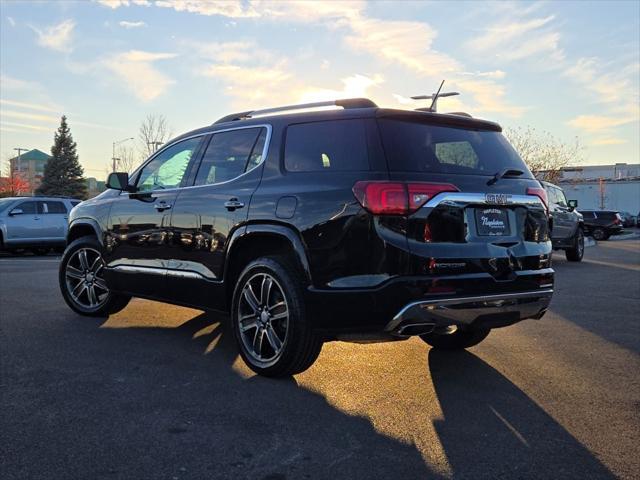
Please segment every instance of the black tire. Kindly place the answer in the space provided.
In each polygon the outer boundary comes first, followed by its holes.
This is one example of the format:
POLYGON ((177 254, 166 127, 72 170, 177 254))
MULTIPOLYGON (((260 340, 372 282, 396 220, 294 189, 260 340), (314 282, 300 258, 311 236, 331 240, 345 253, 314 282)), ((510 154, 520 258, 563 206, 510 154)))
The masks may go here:
MULTIPOLYGON (((105 263, 102 259, 102 246, 94 236, 86 236, 73 241, 66 249, 61 260, 59 270, 59 284, 62 295, 68 306, 75 312, 85 316, 104 317, 118 312, 126 307, 130 300, 130 296, 109 292, 108 288, 99 291, 103 292, 96 299, 100 301, 93 306, 83 304, 82 299, 83 291, 87 291, 87 303, 89 303, 87 289, 82 290, 76 299, 72 292, 73 288, 86 281, 69 277, 70 273, 69 268, 82 267, 74 263, 81 250, 94 252, 99 258, 96 268, 100 268, 105 263)), ((94 272, 91 279, 97 279, 106 284, 99 274, 94 272)))
POLYGON ((581 227, 578 227, 574 239, 574 244, 572 247, 565 250, 565 254, 568 261, 579 262, 583 259, 584 251, 584 233, 581 227))
POLYGON ((279 256, 258 258, 247 265, 238 278, 233 295, 231 317, 234 334, 243 360, 257 374, 270 377, 285 377, 305 371, 315 362, 322 348, 322 339, 314 330, 306 314, 303 292, 305 281, 298 267, 286 257, 279 256), (269 288, 261 287, 259 301, 252 288, 262 280, 271 282, 269 288), (274 348, 269 332, 275 333, 281 349, 274 348), (276 317, 285 315, 286 327, 283 328, 284 322, 276 317), (252 302, 248 300, 246 290, 251 290, 252 302), (264 351, 273 357, 261 359, 264 351), (259 339, 258 353, 255 352, 258 335, 259 339), (277 314, 275 308, 284 308, 277 314), (266 337, 267 343, 262 345, 266 337), (241 318, 243 323, 241 332, 241 318))
POLYGON ((604 229, 600 227, 597 227, 593 229, 592 234, 593 238, 598 241, 606 240, 610 237, 609 236, 604 229))
POLYGON ((443 332, 433 332, 428 334, 420 335, 422 340, 434 348, 442 350, 456 350, 465 349, 476 345, 483 341, 490 333, 490 329, 465 330, 457 327, 454 332, 448 333, 448 330, 443 332))

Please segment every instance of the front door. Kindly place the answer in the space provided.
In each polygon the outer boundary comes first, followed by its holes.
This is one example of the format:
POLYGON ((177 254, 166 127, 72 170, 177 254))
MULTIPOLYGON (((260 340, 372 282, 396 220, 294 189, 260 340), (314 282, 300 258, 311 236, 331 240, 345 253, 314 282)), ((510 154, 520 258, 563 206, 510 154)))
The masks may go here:
POLYGON ((268 126, 254 126, 214 133, 210 138, 191 188, 183 189, 178 196, 171 220, 173 249, 171 266, 167 276, 168 290, 172 300, 180 303, 223 310, 225 306, 225 296, 221 286, 228 243, 235 230, 246 222, 251 197, 260 182, 262 161, 267 150, 268 126))
POLYGON ((178 142, 164 149, 144 165, 138 174, 133 177, 134 192, 122 192, 113 202, 109 216, 107 237, 105 241, 105 259, 107 266, 105 276, 112 289, 126 292, 136 295, 162 298, 165 293, 165 276, 170 253, 170 220, 176 198, 198 149, 202 136, 178 142))
POLYGON ((24 243, 28 243, 36 241, 39 237, 40 219, 37 208, 37 202, 29 200, 18 203, 12 207, 5 220, 7 232, 7 237, 5 240, 8 245, 12 244, 17 245, 24 243))

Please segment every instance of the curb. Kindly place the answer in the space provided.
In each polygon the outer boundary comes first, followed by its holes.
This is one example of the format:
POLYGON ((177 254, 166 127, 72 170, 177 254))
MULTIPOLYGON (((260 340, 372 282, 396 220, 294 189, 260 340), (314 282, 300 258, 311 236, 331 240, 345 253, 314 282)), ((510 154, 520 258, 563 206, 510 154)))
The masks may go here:
POLYGON ((614 241, 619 241, 632 239, 636 239, 640 238, 640 233, 633 232, 631 233, 624 234, 620 235, 616 235, 612 236, 607 240, 614 241))

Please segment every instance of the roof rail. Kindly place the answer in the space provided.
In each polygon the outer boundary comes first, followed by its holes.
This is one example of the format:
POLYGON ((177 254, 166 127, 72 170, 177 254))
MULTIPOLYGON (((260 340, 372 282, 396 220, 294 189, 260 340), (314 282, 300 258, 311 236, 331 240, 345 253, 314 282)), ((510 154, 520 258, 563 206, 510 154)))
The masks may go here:
POLYGON ((306 109, 333 106, 343 107, 344 109, 367 108, 378 107, 373 101, 365 98, 354 98, 352 99, 347 99, 326 101, 291 105, 266 109, 247 111, 231 114, 223 117, 214 122, 214 125, 227 122, 251 118, 260 115, 266 115, 285 111, 306 109))

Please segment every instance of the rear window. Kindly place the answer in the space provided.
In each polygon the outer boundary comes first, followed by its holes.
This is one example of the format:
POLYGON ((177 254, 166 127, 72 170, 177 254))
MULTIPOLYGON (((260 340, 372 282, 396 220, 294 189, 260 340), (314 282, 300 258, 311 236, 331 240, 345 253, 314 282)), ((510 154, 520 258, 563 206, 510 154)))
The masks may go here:
POLYGON ((393 119, 380 119, 379 124, 390 171, 403 172, 422 172, 460 174, 493 175, 507 167, 524 171, 523 178, 532 178, 525 164, 501 133, 492 131, 483 131, 433 125, 393 119))
POLYGON ((290 125, 287 130, 285 152, 285 167, 287 171, 294 172, 345 171, 365 171, 369 169, 364 121, 355 119, 353 120, 342 120, 290 125))

